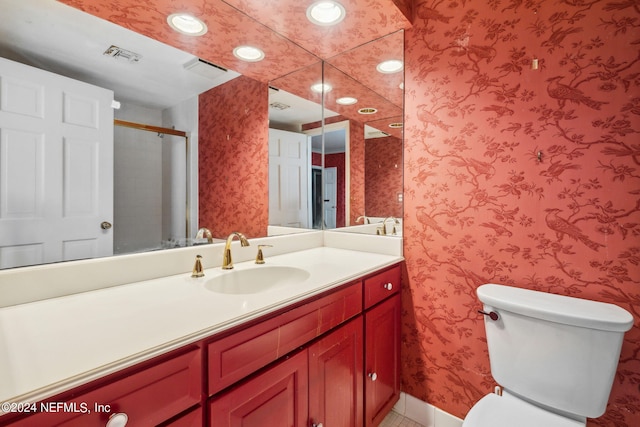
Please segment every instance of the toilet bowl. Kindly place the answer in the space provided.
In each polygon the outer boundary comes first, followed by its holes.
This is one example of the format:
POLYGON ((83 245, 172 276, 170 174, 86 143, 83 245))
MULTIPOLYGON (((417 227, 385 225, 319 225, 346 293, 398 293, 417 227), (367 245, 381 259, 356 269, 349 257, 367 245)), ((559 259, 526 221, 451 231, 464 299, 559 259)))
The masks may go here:
POLYGON ((586 421, 574 419, 544 409, 511 395, 504 390, 501 395, 492 393, 485 396, 473 406, 463 421, 462 427, 585 427, 586 421))
POLYGON ((620 355, 624 334, 633 324, 633 316, 617 305, 494 284, 485 284, 477 289, 478 298, 482 302, 485 325, 492 375, 502 388, 500 393, 489 393, 473 406, 463 421, 463 427, 585 427, 587 418, 597 418, 605 412, 620 355))

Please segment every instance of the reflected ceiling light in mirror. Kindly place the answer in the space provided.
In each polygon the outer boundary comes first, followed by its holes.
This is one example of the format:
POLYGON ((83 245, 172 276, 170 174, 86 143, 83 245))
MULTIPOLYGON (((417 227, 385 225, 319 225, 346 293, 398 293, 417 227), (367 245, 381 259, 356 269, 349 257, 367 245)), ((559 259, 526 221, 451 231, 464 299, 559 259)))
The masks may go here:
POLYGON ((167 21, 171 28, 180 33, 191 36, 200 36, 206 33, 208 29, 205 23, 192 15, 185 13, 175 13, 168 16, 167 21))
POLYGON ((377 109, 375 108, 362 108, 358 110, 358 113, 367 115, 368 114, 373 114, 377 113, 377 109))
POLYGON ((236 47, 233 51, 234 56, 244 61, 251 62, 256 62, 260 61, 265 58, 265 54, 261 49, 254 47, 244 45, 246 46, 240 46, 236 47))
POLYGON ((394 59, 390 60, 384 61, 378 64, 376 68, 378 72, 385 74, 390 74, 398 72, 403 69, 403 61, 394 59))
POLYGON ((336 100, 336 103, 343 105, 352 105, 356 103, 357 103, 358 100, 356 98, 350 97, 341 97, 336 100))
POLYGON ((329 84, 325 83, 316 83, 310 87, 311 90, 316 93, 326 93, 331 91, 333 87, 329 84))
POLYGON ((344 8, 340 3, 333 1, 328 1, 318 1, 309 6, 306 12, 307 18, 314 24, 322 26, 330 26, 335 25, 342 21, 346 17, 346 12, 344 8))

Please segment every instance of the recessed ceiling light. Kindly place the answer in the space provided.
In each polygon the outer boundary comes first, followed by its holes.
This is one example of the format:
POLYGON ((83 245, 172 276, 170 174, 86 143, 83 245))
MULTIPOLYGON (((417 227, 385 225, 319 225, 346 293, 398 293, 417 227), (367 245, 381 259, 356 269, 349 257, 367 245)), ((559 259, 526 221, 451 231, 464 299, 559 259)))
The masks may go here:
POLYGON ((313 92, 320 93, 326 93, 331 91, 332 90, 332 86, 330 84, 326 83, 316 83, 310 87, 313 92))
POLYGON ((265 56, 264 52, 261 49, 250 46, 241 46, 234 48, 233 55, 242 60, 250 62, 257 62, 262 60, 265 56))
POLYGON ((352 97, 343 97, 336 100, 336 103, 343 105, 352 105, 356 103, 357 103, 357 99, 352 97))
POLYGON ((403 69, 403 61, 393 59, 395 60, 389 60, 381 62, 377 65, 376 69, 381 73, 389 74, 398 72, 403 69))
POLYGON ((342 21, 346 17, 346 12, 344 8, 339 2, 324 0, 322 1, 318 1, 309 6, 306 12, 307 18, 314 24, 322 26, 328 26, 335 25, 342 21))
POLYGON ((167 19, 168 23, 174 30, 186 35, 195 36, 201 36, 207 32, 207 26, 203 21, 189 14, 183 13, 173 13, 167 19))
POLYGON ((373 108, 363 108, 358 110, 358 113, 363 114, 373 114, 377 113, 377 109, 373 108))

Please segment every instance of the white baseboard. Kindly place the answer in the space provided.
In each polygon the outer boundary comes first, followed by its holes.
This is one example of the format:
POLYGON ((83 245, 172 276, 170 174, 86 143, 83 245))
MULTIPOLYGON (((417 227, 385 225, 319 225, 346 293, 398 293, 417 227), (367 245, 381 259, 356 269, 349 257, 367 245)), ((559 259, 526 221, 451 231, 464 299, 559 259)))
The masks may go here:
POLYGON ((399 400, 394 407, 393 411, 422 425, 426 427, 461 427, 463 420, 448 413, 426 402, 420 400, 412 396, 402 392, 399 400))

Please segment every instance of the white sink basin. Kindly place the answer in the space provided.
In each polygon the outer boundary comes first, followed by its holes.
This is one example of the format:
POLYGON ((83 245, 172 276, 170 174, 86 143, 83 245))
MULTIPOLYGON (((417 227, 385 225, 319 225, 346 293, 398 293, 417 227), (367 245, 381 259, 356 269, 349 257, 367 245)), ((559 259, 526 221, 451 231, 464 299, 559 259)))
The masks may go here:
POLYGON ((263 292, 275 288, 298 283, 307 279, 311 275, 307 271, 299 268, 284 266, 258 266, 248 269, 223 271, 221 275, 209 279, 205 282, 205 286, 208 290, 219 293, 228 294, 253 294, 263 292))

